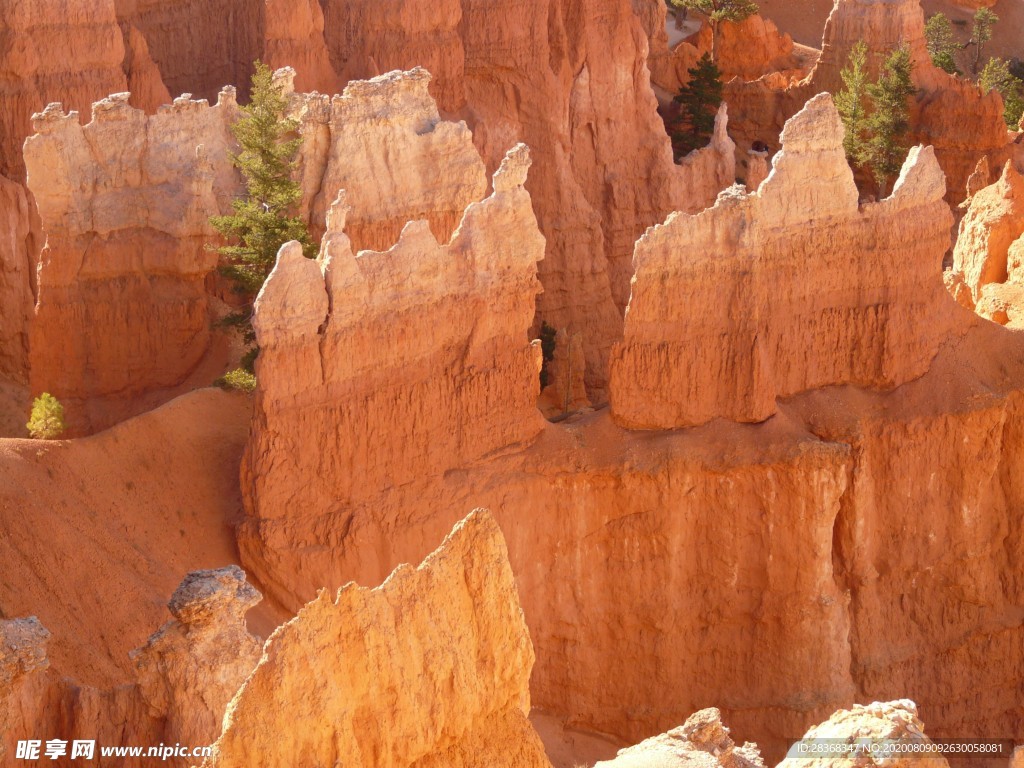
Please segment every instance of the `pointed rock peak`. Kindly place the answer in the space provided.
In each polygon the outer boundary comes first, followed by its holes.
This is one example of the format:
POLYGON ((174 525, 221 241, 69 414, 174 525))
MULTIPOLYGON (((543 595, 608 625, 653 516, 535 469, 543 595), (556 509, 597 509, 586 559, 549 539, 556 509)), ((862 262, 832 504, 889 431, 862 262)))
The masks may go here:
POLYGON ((841 149, 845 132, 840 116, 830 93, 822 92, 808 101, 803 109, 786 122, 780 138, 783 149, 792 152, 824 151, 841 149))
POLYGON ((276 70, 273 74, 272 79, 273 84, 281 88, 282 92, 285 96, 292 95, 295 91, 295 86, 296 70, 289 66, 286 66, 276 70))
POLYGON ((532 160, 529 147, 523 143, 518 143, 507 152, 493 178, 494 193, 500 193, 523 187, 526 181, 532 160))
POLYGON ((892 193, 892 198, 901 198, 923 203, 942 199, 946 191, 946 180, 935 156, 933 146, 918 146, 911 148, 892 193))
POLYGON ((317 261, 305 258, 301 244, 295 240, 283 245, 278 254, 276 263, 258 295, 254 307, 253 326, 260 346, 276 343, 279 334, 290 336, 316 332, 326 317, 328 310, 328 298, 323 274, 317 261))

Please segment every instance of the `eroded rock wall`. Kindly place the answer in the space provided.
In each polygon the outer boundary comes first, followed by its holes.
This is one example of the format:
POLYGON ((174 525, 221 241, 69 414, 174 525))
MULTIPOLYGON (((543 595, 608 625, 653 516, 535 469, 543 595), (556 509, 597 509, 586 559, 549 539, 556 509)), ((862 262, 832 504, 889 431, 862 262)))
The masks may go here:
MULTIPOLYGON (((484 164, 474 147, 472 135, 464 122, 443 121, 428 90, 432 77, 425 69, 417 68, 407 72, 392 72, 370 80, 351 82, 340 96, 293 94, 291 111, 302 123, 303 146, 300 153, 303 194, 302 209, 309 218, 311 231, 318 236, 325 232, 327 212, 340 190, 345 190, 348 209, 346 228, 354 253, 364 249, 385 250, 398 241, 400 233, 410 220, 425 219, 440 243, 449 241, 467 205, 485 196, 488 185, 484 164)), ((288 91, 294 93, 289 73, 282 73, 288 91)))
MULTIPOLYGON (((531 685, 534 703, 577 724, 635 741, 671 728, 705 703, 717 702, 740 738, 755 740, 776 760, 794 735, 862 697, 918 696, 937 735, 1000 735, 1021 712, 1013 697, 1019 678, 1021 525, 1016 525, 1017 383, 1024 379, 1024 350, 1015 334, 976 319, 945 295, 940 272, 951 220, 938 167, 928 149, 915 150, 891 199, 859 207, 831 99, 823 95, 789 126, 786 148, 756 195, 730 191, 714 211, 669 222, 708 220, 721 243, 740 245, 756 234, 732 293, 706 310, 722 324, 701 343, 693 322, 655 322, 657 310, 636 311, 651 341, 712 351, 735 333, 734 376, 698 358, 692 370, 717 387, 761 392, 749 371, 774 371, 774 394, 723 398, 732 407, 765 406, 753 425, 718 419, 699 427, 645 432, 625 431, 606 411, 577 416, 444 470, 404 472, 413 459, 387 459, 399 472, 381 474, 365 434, 405 434, 409 403, 436 445, 450 446, 452 422, 437 420, 416 390, 390 397, 399 420, 370 429, 349 414, 376 412, 375 392, 398 392, 368 376, 332 380, 344 355, 327 355, 338 310, 363 303, 330 301, 334 256, 350 247, 334 225, 324 243, 327 283, 316 265, 285 255, 256 317, 270 308, 267 336, 274 351, 260 370, 260 408, 247 461, 248 519, 239 532, 244 561, 282 602, 298 608, 322 587, 379 580, 398 562, 415 562, 464 510, 486 504, 502 524, 538 658, 531 685), (774 238, 792 240, 809 254, 763 279, 762 299, 750 300, 774 238), (980 652, 995 636, 1002 667, 980 652), (769 308, 782 297, 786 315, 775 318, 769 308), (946 614, 957 618, 941 631, 933 624, 946 614), (736 318, 750 324, 744 332, 729 330, 736 318), (887 470, 888 451, 902 458, 887 470)), ((698 300, 690 284, 675 284, 670 248, 648 286, 639 273, 633 295, 668 313, 680 296, 698 300)), ((670 369, 621 364, 624 385, 671 391, 670 369)), ((372 264, 390 281, 406 275, 405 262, 358 256, 343 283, 354 286, 372 264)), ((504 391, 536 385, 524 362, 502 373, 504 391)), ((458 434, 471 434, 491 416, 460 407, 458 434)), ((392 306, 419 299, 419 282, 393 283, 392 306)), ((414 381, 421 354, 404 335, 388 349, 409 358, 414 381)), ((505 308, 474 321, 488 332, 511 315, 505 308)), ((528 292, 517 270, 501 278, 511 291, 528 292)), ((413 224, 404 237, 433 242, 424 224, 413 224)), ((741 270, 720 256, 711 267, 741 270)))
MULTIPOLYGON (((524 184, 530 160, 522 144, 511 151, 495 175, 493 195, 469 206, 451 242, 440 245, 424 220, 407 224, 398 242, 386 252, 365 251, 356 256, 344 231, 347 207, 343 197, 332 208, 319 262, 305 260, 296 244, 285 245, 274 270, 257 299, 254 326, 261 351, 256 373, 267 384, 258 390, 255 439, 248 449, 242 473, 255 535, 265 520, 288 515, 276 474, 268 469, 284 456, 302 477, 310 466, 321 467, 309 475, 300 503, 316 509, 327 497, 341 511, 386 487, 437 475, 531 440, 541 429, 542 420, 534 405, 539 389, 540 351, 527 337, 537 291, 536 266, 544 247, 524 184), (296 420, 306 421, 315 432, 299 439, 291 432, 296 420)), ((264 557, 263 549, 242 544, 254 558, 264 557)))
POLYGON ((224 85, 234 84, 244 97, 248 90, 253 62, 262 56, 266 0, 112 0, 118 20, 127 27, 134 27, 145 38, 149 54, 159 69, 164 83, 172 95, 187 93, 213 101, 224 85))
POLYGON ((28 379, 29 328, 34 300, 35 264, 41 242, 39 223, 31 197, 25 188, 0 176, 0 306, 3 310, 0 314, 0 377, 24 384, 28 379))
POLYGON ((348 765, 380 768, 493 765, 520 768, 550 768, 542 744, 526 717, 530 708, 529 678, 534 656, 500 529, 488 512, 479 509, 457 525, 441 546, 418 567, 399 566, 380 587, 373 590, 349 584, 332 597, 326 589, 270 638, 258 666, 230 705, 225 727, 205 768, 226 768, 265 764, 333 765, 342 758, 348 765), (310 687, 310 659, 316 659, 324 684, 310 687))
POLYGON ((34 117, 35 135, 25 143, 28 184, 36 199, 46 240, 39 262, 36 314, 31 329, 31 383, 34 391, 48 391, 66 403, 69 425, 77 432, 96 430, 132 413, 131 402, 144 394, 180 385, 199 364, 208 349, 211 321, 204 281, 216 266, 217 255, 206 247, 216 238, 208 216, 227 211, 241 181, 227 159, 233 140, 228 127, 237 114, 233 90, 225 90, 216 106, 181 98, 151 117, 129 106, 126 93, 113 96, 94 105, 92 121, 83 128, 75 112, 67 114, 56 104, 34 117))
MULTIPOLYGON (((81 739, 95 742, 95 756, 99 757, 99 746, 206 746, 218 738, 227 704, 260 660, 261 642, 245 628, 244 613, 261 599, 237 566, 189 573, 167 605, 174 617, 152 636, 147 644, 132 653, 137 670, 136 681, 110 689, 81 685, 69 677, 61 677, 50 668, 47 650, 50 634, 36 618, 0 620, 0 701, 6 705, 0 719, 0 756, 13 761, 17 742, 30 739, 71 741, 81 739)), ((160 756, 163 761, 178 768, 196 764, 192 757, 160 756)), ((123 758, 121 765, 135 768, 153 760, 150 756, 123 758)), ((77 762, 66 753, 57 764, 71 766, 77 762)))
POLYGON ((958 237, 954 248, 951 281, 961 288, 966 305, 982 314, 1003 324, 1020 321, 1024 306, 1019 293, 1024 286, 1024 180, 1009 161, 997 181, 976 191, 971 197, 959 226, 958 237))
POLYGON ((950 328, 942 309, 941 255, 947 247, 952 217, 943 201, 943 177, 930 148, 913 150, 891 199, 859 207, 858 193, 842 147, 843 127, 830 96, 822 93, 787 123, 772 173, 755 193, 724 192, 714 208, 693 216, 677 214, 647 232, 636 245, 634 278, 623 343, 616 347, 612 365, 612 411, 616 421, 630 428, 665 429, 696 425, 721 417, 739 421, 762 421, 776 412, 775 399, 826 386, 853 384, 864 387, 891 388, 923 375, 950 328))

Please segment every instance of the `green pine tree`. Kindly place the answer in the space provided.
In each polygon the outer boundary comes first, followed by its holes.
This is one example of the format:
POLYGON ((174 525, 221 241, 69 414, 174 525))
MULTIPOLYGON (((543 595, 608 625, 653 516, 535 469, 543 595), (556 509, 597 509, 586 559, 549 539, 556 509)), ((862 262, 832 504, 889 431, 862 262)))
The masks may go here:
POLYGON ((961 74, 956 64, 955 53, 960 47, 955 40, 952 25, 948 17, 942 13, 937 13, 929 18, 925 26, 925 35, 927 50, 934 65, 950 74, 961 74))
POLYGON ((998 16, 988 8, 979 8, 975 14, 972 33, 972 42, 975 46, 975 56, 973 64, 973 71, 977 74, 982 57, 985 44, 991 40, 993 27, 999 20, 998 16))
POLYGON ((865 122, 868 137, 864 145, 862 156, 862 164, 870 169, 879 187, 880 195, 884 196, 890 179, 900 171, 907 152, 906 136, 909 130, 909 114, 908 99, 916 91, 911 81, 912 63, 908 47, 902 46, 894 51, 887 57, 877 82, 867 86, 867 92, 874 109, 865 122))
POLYGON ((835 96, 835 103, 845 128, 844 147, 849 162, 855 166, 860 166, 863 161, 867 115, 867 88, 868 84, 866 67, 867 47, 863 41, 858 41, 852 49, 846 66, 840 73, 845 87, 835 96))
POLYGON ((1009 62, 998 57, 994 57, 989 59, 979 78, 979 84, 985 94, 994 89, 1001 94, 1004 104, 1004 120, 1011 129, 1016 130, 1024 113, 1024 81, 1012 74, 1009 62))
POLYGON ((722 21, 742 22, 759 11, 757 3, 752 0, 669 0, 673 6, 699 12, 708 18, 712 29, 712 39, 711 58, 715 61, 716 53, 716 44, 719 26, 722 21))
POLYGON ((722 100, 723 87, 720 72, 709 54, 705 53, 693 68, 689 69, 690 81, 680 89, 679 93, 673 100, 681 106, 679 118, 671 127, 671 134, 674 154, 677 161, 683 156, 694 150, 707 146, 714 132, 717 111, 722 100))
POLYGON ((33 401, 29 422, 25 426, 32 438, 45 440, 56 439, 65 431, 64 408, 57 398, 48 393, 44 392, 33 401))
MULTIPOLYGON (((245 178, 246 194, 233 202, 233 214, 211 217, 211 225, 232 243, 217 249, 225 260, 224 272, 236 280, 240 290, 252 297, 258 292, 275 263, 277 252, 284 243, 294 240, 301 242, 306 256, 315 257, 316 250, 303 220, 293 214, 301 196, 300 185, 292 178, 301 138, 287 138, 298 129, 298 121, 286 117, 287 100, 269 67, 257 61, 252 79, 251 102, 241 109, 241 116, 231 128, 241 150, 230 158, 245 178)), ((248 312, 233 318, 235 324, 248 327, 248 312)), ((246 338, 251 341, 251 331, 246 338)))

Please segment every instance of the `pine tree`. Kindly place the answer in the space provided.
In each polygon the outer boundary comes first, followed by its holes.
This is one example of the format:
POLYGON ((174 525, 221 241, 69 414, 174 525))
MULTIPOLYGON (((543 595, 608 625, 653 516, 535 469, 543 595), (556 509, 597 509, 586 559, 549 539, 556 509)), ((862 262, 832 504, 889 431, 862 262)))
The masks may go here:
POLYGON ((50 394, 44 392, 33 401, 29 422, 25 425, 32 439, 56 439, 65 431, 64 410, 59 400, 50 394))
POLYGON ((706 52, 693 68, 689 69, 690 81, 681 88, 674 101, 682 106, 679 118, 673 125, 671 132, 674 155, 677 161, 683 156, 694 150, 707 146, 714 131, 717 111, 722 100, 723 89, 720 71, 706 52))
POLYGON ((937 13, 929 18, 925 26, 925 35, 927 50, 934 65, 950 74, 961 74, 955 62, 955 53, 959 47, 954 37, 952 25, 948 17, 941 13, 937 13))
POLYGON ((866 68, 867 46, 863 41, 858 41, 852 49, 846 66, 840 73, 845 87, 834 98, 845 129, 844 148, 849 162, 856 167, 863 164, 867 115, 867 88, 868 84, 866 68))
POLYGON ((994 89, 1001 94, 1004 102, 1004 119, 1009 127, 1015 131, 1019 125, 1024 109, 1024 81, 1012 74, 1009 62, 997 57, 989 59, 979 78, 979 84, 985 94, 994 89))
POLYGON ((719 25, 722 21, 741 22, 758 12, 759 8, 754 0, 669 0, 673 6, 699 12, 708 18, 712 29, 712 39, 711 58, 715 61, 716 51, 716 44, 719 25))
POLYGON ((884 196, 889 180, 901 169, 907 150, 905 139, 909 129, 909 110, 907 100, 916 91, 911 81, 912 64, 909 49, 904 46, 895 50, 887 57, 877 82, 867 86, 868 95, 872 102, 873 110, 866 122, 868 137, 863 150, 863 164, 871 170, 879 186, 880 194, 884 196))
MULTIPOLYGON (((257 61, 252 79, 251 102, 241 109, 242 117, 231 127, 241 150, 230 158, 245 178, 246 194, 233 202, 233 215, 211 217, 213 228, 234 243, 216 249, 227 261, 223 271, 236 280, 240 290, 251 296, 258 292, 275 263, 277 252, 284 243, 294 240, 301 242, 307 257, 315 256, 316 250, 303 220, 292 213, 301 196, 300 186, 292 177, 301 138, 287 138, 298 129, 298 121, 286 117, 287 100, 269 67, 257 61)), ((248 313, 235 319, 237 325, 248 325, 248 313)))
POLYGON ((983 53, 984 45, 992 39, 992 29, 999 19, 995 13, 987 8, 979 8, 975 14, 972 33, 972 41, 975 46, 975 57, 972 70, 977 73, 983 53))

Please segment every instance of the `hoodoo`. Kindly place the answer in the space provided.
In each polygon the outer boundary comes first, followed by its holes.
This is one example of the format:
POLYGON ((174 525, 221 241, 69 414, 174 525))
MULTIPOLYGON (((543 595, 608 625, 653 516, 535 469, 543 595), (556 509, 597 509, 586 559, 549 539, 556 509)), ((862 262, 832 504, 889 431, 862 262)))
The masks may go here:
POLYGON ((63 0, 0 0, 0 765, 337 768, 780 768, 949 767, 932 746, 975 745, 960 768, 1019 768, 1024 740, 1024 159, 1021 10, 1012 3, 938 0, 721 0, 710 18, 702 0, 389 0, 95 0, 87 11, 63 0), (890 753, 807 754, 813 746, 866 743, 890 753), (863 80, 848 67, 864 43, 863 80))

